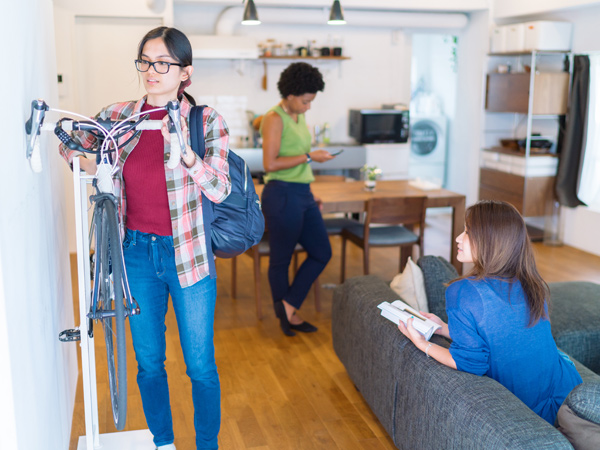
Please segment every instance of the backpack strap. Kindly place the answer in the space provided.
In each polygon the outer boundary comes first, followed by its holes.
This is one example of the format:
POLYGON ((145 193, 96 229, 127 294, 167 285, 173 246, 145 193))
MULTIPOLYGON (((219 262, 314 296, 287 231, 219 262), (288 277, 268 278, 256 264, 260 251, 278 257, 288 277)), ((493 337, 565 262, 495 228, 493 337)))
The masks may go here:
MULTIPOLYGON (((191 108, 189 119, 189 126, 192 150, 197 154, 199 158, 203 160, 205 155, 205 138, 203 124, 203 113, 205 105, 201 106, 195 106, 191 108)), ((209 272, 211 279, 216 278, 216 271, 215 260, 212 248, 212 238, 211 225, 213 221, 213 204, 201 191, 201 200, 207 257, 209 266, 209 272)))

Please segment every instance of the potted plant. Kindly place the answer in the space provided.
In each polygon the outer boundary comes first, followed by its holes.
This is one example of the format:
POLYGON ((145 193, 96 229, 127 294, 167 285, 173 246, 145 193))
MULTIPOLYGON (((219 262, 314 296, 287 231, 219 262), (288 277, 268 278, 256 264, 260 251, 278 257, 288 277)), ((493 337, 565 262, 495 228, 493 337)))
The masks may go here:
POLYGON ((375 190, 377 178, 381 175, 382 171, 376 166, 369 166, 365 164, 360 170, 364 175, 365 189, 371 191, 375 190))

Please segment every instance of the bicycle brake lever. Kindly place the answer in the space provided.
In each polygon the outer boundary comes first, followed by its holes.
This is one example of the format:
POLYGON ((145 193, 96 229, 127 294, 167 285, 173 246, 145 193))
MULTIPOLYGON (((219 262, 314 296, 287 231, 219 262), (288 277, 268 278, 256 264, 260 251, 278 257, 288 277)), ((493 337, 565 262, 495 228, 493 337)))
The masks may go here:
POLYGON ((166 108, 170 118, 171 125, 169 131, 172 137, 171 142, 171 157, 167 164, 169 168, 173 169, 179 163, 180 155, 179 153, 183 153, 184 156, 186 156, 185 140, 183 136, 181 125, 180 103, 176 100, 172 100, 167 103, 166 108), (174 134, 176 134, 178 143, 173 138, 175 137, 174 134), (173 146, 179 144, 179 149, 177 149, 173 146))
POLYGON ((29 139, 28 139, 26 151, 26 156, 30 162, 30 165, 33 171, 37 173, 41 172, 42 168, 38 137, 45 117, 45 113, 49 108, 45 101, 41 99, 33 100, 31 106, 31 113, 29 118, 25 125, 25 129, 29 139))

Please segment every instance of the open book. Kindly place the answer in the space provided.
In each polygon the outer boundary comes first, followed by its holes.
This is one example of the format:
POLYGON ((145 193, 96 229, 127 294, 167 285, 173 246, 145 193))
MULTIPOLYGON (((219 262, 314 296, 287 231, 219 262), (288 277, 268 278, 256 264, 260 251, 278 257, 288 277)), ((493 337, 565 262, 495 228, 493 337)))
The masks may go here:
POLYGON ((401 300, 397 300, 391 303, 387 302, 383 302, 378 305, 378 308, 381 309, 381 315, 397 325, 399 325, 400 320, 406 325, 408 319, 414 316, 413 326, 418 331, 428 340, 429 340, 435 331, 441 327, 441 326, 426 318, 402 301, 401 300))

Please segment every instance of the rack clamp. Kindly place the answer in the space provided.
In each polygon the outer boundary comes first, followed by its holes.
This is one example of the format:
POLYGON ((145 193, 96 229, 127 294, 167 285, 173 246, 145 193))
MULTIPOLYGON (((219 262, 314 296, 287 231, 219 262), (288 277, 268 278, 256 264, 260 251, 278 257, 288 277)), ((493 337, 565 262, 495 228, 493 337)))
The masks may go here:
POLYGON ((58 339, 62 342, 71 342, 80 341, 81 337, 79 328, 75 328, 73 329, 67 329, 59 333, 58 339))

